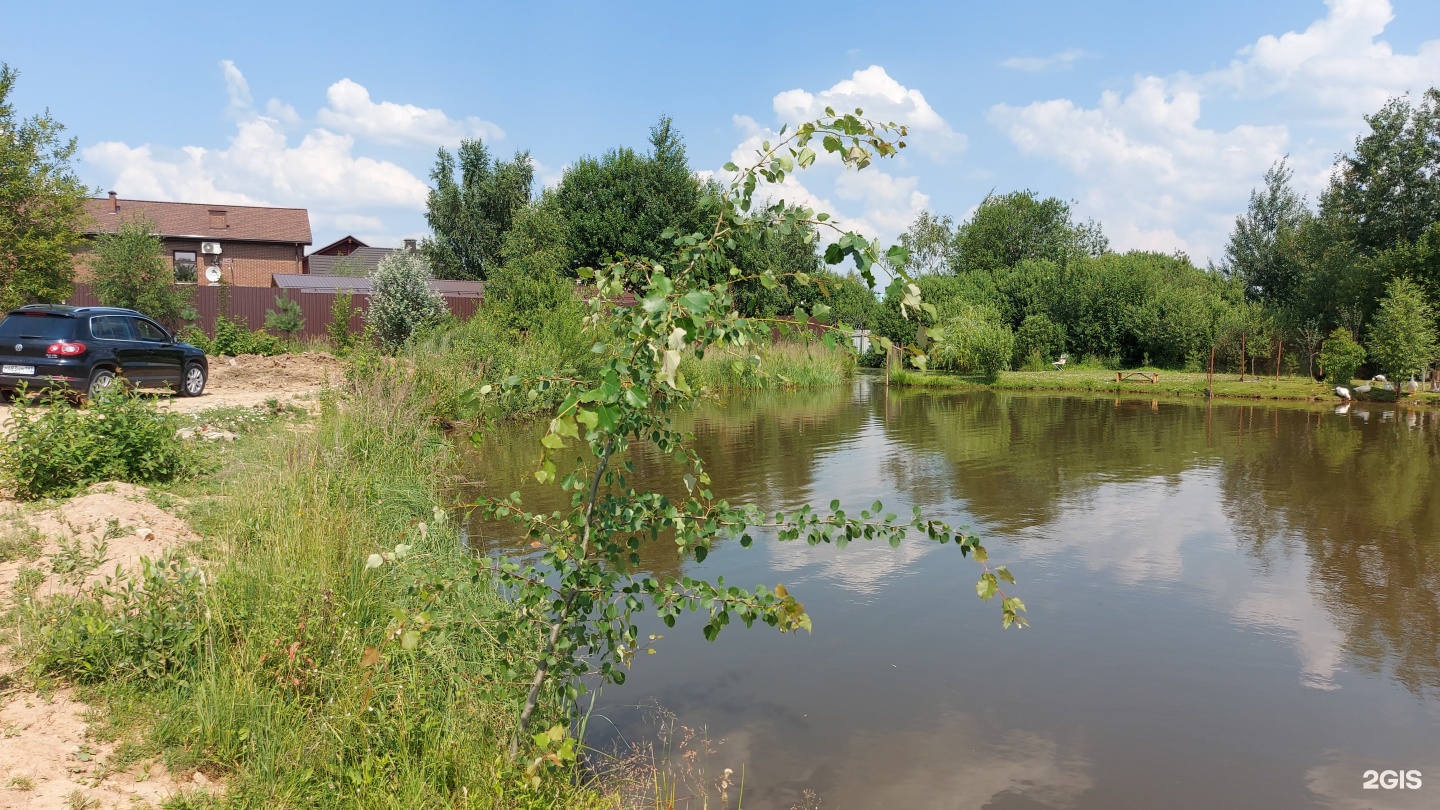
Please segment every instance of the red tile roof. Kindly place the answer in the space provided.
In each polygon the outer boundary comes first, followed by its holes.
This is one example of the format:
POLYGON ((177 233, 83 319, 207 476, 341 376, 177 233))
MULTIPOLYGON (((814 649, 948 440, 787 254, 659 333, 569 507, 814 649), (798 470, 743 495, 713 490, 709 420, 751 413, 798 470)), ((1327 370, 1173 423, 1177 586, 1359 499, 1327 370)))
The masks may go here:
POLYGON ((144 217, 152 222, 156 234, 165 237, 180 237, 221 241, 254 241, 311 244, 311 233, 307 210, 302 208, 278 208, 213 204, 150 201, 108 198, 88 199, 86 209, 90 219, 84 228, 86 234, 113 233, 133 217, 144 217))

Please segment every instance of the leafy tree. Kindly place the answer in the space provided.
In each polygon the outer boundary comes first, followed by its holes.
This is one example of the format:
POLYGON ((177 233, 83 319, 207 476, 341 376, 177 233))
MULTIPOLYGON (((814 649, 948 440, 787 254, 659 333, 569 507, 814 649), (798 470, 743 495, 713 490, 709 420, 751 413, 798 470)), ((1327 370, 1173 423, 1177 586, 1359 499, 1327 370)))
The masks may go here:
POLYGON ((899 244, 907 249, 909 256, 908 270, 913 274, 920 275, 951 272, 951 255, 954 249, 955 231, 953 218, 948 215, 939 216, 923 210, 918 217, 898 239, 899 244))
POLYGON ((1100 255, 1109 247, 1097 225, 1089 223, 1082 228, 1074 224, 1069 204, 1056 198, 1039 199, 1035 193, 1027 190, 986 197, 972 217, 958 228, 954 242, 952 266, 956 272, 991 272, 998 268, 1013 266, 1026 259, 1047 259, 1063 267, 1070 258, 1081 255, 1100 255))
POLYGON ((463 140, 454 157, 444 148, 438 150, 436 164, 430 175, 435 186, 428 195, 426 218, 434 234, 422 244, 422 250, 437 278, 484 280, 500 265, 504 238, 516 215, 527 206, 531 198, 534 170, 528 152, 517 152, 511 162, 494 160, 481 140, 463 140))
POLYGON ((92 289, 101 305, 135 309, 172 327, 178 324, 189 310, 192 287, 176 284, 173 271, 165 261, 162 241, 153 232, 153 224, 144 218, 133 218, 121 223, 117 232, 97 235, 91 267, 92 289))
POLYGON ((71 161, 77 148, 75 139, 62 139, 63 127, 46 113, 21 120, 9 98, 19 74, 5 63, 0 63, 0 312, 27 303, 59 303, 73 291, 74 249, 81 243, 80 228, 88 192, 73 171, 71 161))
POLYGON ((305 322, 300 304, 293 299, 283 296, 277 296, 275 300, 276 310, 266 310, 264 325, 265 329, 282 333, 291 339, 304 328, 305 322))
POLYGON ((567 226, 569 268, 602 267, 617 256, 644 256, 659 259, 674 253, 674 244, 662 234, 668 229, 689 233, 701 223, 702 185, 689 169, 684 145, 670 118, 663 116, 650 132, 650 153, 642 155, 627 147, 615 148, 599 158, 582 157, 566 171, 555 193, 567 226))
POLYGON ((1388 375, 1398 384, 1403 376, 1421 372, 1440 356, 1440 342, 1437 338, 1434 322, 1434 314, 1416 283, 1402 277, 1391 282, 1370 327, 1367 342, 1370 357, 1378 370, 1388 375))
POLYGON ((1354 338, 1348 330, 1342 327, 1337 327, 1324 342, 1320 355, 1320 364, 1327 381, 1337 385, 1349 385, 1365 358, 1365 350, 1354 338))
POLYGON ((1264 188, 1252 191, 1247 212, 1237 218, 1226 249, 1224 272, 1243 281, 1247 296, 1273 306, 1289 306, 1301 281, 1301 269, 1294 243, 1309 214, 1302 199, 1291 187, 1293 172, 1283 159, 1272 166, 1264 175, 1264 188))
POLYGON ((370 275, 372 290, 366 315, 367 326, 372 328, 383 348, 391 352, 404 345, 414 334, 440 324, 449 312, 444 299, 428 285, 429 274, 427 265, 422 257, 410 251, 402 251, 387 255, 370 275))
POLYGON ((1365 120, 1370 130, 1358 137, 1352 153, 1341 156, 1337 164, 1338 171, 1327 193, 1333 201, 1354 224, 1356 245, 1365 253, 1375 253, 1402 243, 1416 242, 1432 224, 1440 220, 1440 115, 1440 90, 1432 88, 1424 93, 1418 105, 1412 105, 1406 97, 1395 98, 1365 120))

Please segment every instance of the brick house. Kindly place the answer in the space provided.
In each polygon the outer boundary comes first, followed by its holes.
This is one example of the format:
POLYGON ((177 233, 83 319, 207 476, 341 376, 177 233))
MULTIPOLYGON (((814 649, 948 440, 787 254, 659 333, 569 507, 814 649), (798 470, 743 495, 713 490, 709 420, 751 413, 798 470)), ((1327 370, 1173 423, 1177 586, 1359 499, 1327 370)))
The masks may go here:
MULTIPOLYGON (((228 284, 249 287, 271 287, 273 275, 304 273, 306 247, 312 243, 307 209, 168 202, 121 199, 112 190, 107 197, 87 200, 88 221, 82 231, 89 237, 118 231, 121 225, 140 217, 148 220, 163 243, 164 255, 180 283, 206 283, 207 272, 214 267, 228 284)), ((87 246, 76 255, 76 281, 88 281, 88 256, 91 251, 87 246)))

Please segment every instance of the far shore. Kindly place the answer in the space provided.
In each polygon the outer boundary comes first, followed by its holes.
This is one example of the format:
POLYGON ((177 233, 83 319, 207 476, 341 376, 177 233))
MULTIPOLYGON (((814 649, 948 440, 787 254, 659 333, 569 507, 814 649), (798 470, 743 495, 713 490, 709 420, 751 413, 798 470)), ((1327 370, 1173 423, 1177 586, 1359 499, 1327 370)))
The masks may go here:
MULTIPOLYGON (((1136 369, 1132 372, 1159 373, 1158 383, 1134 379, 1116 383, 1116 370, 1085 368, 1041 371, 1002 372, 993 380, 977 375, 899 370, 892 372, 890 383, 900 387, 923 389, 982 389, 1016 391, 1049 391, 1123 394, 1128 396, 1185 397, 1206 397, 1207 375, 1203 373, 1166 371, 1157 369, 1136 369)), ((1222 400, 1296 402, 1343 404, 1332 384, 1298 376, 1271 376, 1247 374, 1243 382, 1236 372, 1217 373, 1213 381, 1213 398, 1222 400)), ((1407 406, 1440 406, 1440 393, 1426 391, 1422 382, 1422 390, 1415 395, 1403 395, 1398 402, 1375 389, 1368 395, 1353 393, 1355 403, 1407 406)), ((1348 387, 1353 391, 1365 381, 1355 381, 1348 387)))

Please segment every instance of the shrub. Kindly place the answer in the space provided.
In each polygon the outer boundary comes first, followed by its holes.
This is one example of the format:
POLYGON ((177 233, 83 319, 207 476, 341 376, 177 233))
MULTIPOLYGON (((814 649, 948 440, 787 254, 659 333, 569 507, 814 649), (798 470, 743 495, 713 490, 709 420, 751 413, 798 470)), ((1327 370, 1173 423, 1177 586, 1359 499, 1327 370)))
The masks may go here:
MULTIPOLYGON (((562 308, 574 308, 575 296, 575 283, 569 279, 546 271, 529 271, 523 267, 505 266, 496 271, 486 283, 486 306, 492 309, 494 315, 504 326, 522 331, 535 330, 549 313, 562 308)), ((582 315, 577 309, 577 317, 582 315)))
POLYGON ((1333 384, 1342 385, 1349 385, 1365 358, 1365 349, 1355 341, 1349 331, 1342 327, 1337 327, 1325 341, 1320 354, 1320 363, 1327 380, 1333 384))
POLYGON ((336 351, 342 353, 348 350, 354 342, 354 336, 350 330, 350 323, 355 311, 353 304, 353 291, 346 289, 336 293, 332 302, 330 322, 327 326, 327 333, 336 351))
POLYGON ((252 331, 240 322, 221 315, 216 318, 215 334, 212 339, 197 327, 190 326, 181 334, 181 339, 196 346, 212 356, 228 355, 237 356, 245 354, 270 355, 282 354, 285 350, 283 342, 278 338, 263 331, 252 331))
POLYGON ((428 287, 428 267, 421 257, 409 251, 402 251, 386 256, 371 274, 372 291, 366 317, 367 326, 372 327, 383 348, 391 352, 401 347, 416 333, 439 325, 449 313, 442 297, 428 287))
POLYGON ((291 298, 280 296, 275 298, 276 310, 267 310, 264 325, 266 330, 283 333, 286 337, 291 339, 304 328, 305 322, 299 303, 291 298))
POLYGON ((960 308, 960 313, 944 322, 942 336, 931 353, 931 364, 935 369, 978 373, 992 378, 1009 363, 1014 352, 1015 335, 1009 327, 1000 322, 998 314, 989 307, 969 305, 960 308))
POLYGON ((1030 362, 1032 355, 1039 354, 1041 363, 1031 365, 1043 366, 1056 359, 1064 349, 1065 341, 1065 331, 1063 326, 1055 323, 1045 314, 1031 314, 1026 317, 1015 334, 1014 349, 1016 366, 1030 362))
POLYGON ((114 480, 143 484, 166 483, 193 470, 199 460, 194 449, 176 437, 179 415, 161 412, 152 400, 122 391, 101 397, 85 412, 71 407, 58 395, 49 396, 46 408, 35 408, 23 397, 17 398, 12 412, 12 439, 0 447, 0 479, 21 500, 67 495, 95 482, 114 480))
POLYGON ((138 577, 126 572, 73 600, 63 600, 48 607, 39 616, 34 667, 44 673, 61 676, 83 684, 135 679, 157 685, 185 681, 199 658, 205 631, 204 576, 200 571, 185 564, 185 559, 167 551, 157 562, 142 557, 138 577))

